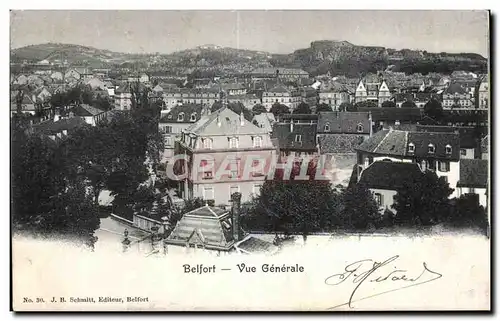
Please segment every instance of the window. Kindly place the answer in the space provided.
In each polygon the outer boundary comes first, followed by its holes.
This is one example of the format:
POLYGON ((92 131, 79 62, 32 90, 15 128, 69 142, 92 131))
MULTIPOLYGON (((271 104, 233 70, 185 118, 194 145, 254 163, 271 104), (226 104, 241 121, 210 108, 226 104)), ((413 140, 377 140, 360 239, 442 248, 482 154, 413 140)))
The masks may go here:
POLYGON ((262 137, 258 136, 257 136, 253 138, 253 147, 262 147, 262 137))
POLYGON ((232 199, 232 195, 235 193, 239 192, 239 186, 230 186, 229 199, 230 200, 232 199))
POLYGON ((396 126, 400 125, 400 121, 398 120, 396 120, 395 123, 396 126))
POLYGON ((254 185, 253 186, 252 193, 256 195, 256 196, 260 195, 260 191, 262 186, 261 184, 256 184, 254 185))
POLYGON ((230 137, 232 138, 229 138, 229 148, 238 148, 238 138, 234 137, 230 137))
POLYGON ((172 144, 172 140, 170 136, 164 136, 164 142, 165 146, 171 146, 172 144))
POLYGON ((382 194, 378 193, 376 193, 374 194, 375 200, 376 202, 379 207, 383 206, 382 205, 383 199, 382 194))
POLYGON ((421 163, 421 169, 422 171, 426 171, 427 169, 427 162, 426 160, 422 160, 421 163))
POLYGON ((452 153, 452 149, 451 144, 450 146, 449 144, 445 146, 445 150, 447 155, 450 155, 452 153))
POLYGON ((214 191, 213 187, 204 187, 203 190, 203 199, 208 201, 209 200, 214 200, 214 191))
POLYGON ((172 133, 172 126, 164 126, 163 128, 162 126, 163 133, 169 134, 167 133, 172 133))
POLYGON ((212 179, 213 177, 213 160, 202 160, 200 164, 202 168, 202 178, 205 179, 212 179))
POLYGON ((208 149, 212 149, 212 139, 208 138, 203 138, 202 140, 203 148, 208 149))
POLYGON ((430 154, 434 154, 435 152, 435 146, 433 144, 429 144, 428 147, 428 153, 430 154))
POLYGON ((228 166, 230 170, 230 178, 238 178, 239 174, 239 161, 235 159, 233 161, 232 159, 230 163, 228 166))
POLYGON ((300 135, 295 135, 295 142, 302 142, 302 136, 300 135))
POLYGON ((439 171, 444 172, 449 172, 450 170, 450 162, 448 161, 439 161, 438 166, 439 171))
POLYGON ((460 149, 460 155, 462 156, 466 156, 467 154, 467 150, 465 149, 460 149))
POLYGON ((415 151, 415 145, 413 143, 409 143, 408 146, 408 152, 410 153, 414 153, 415 151))
POLYGON ((196 121, 196 117, 197 119, 196 115, 197 117, 196 113, 192 113, 191 116, 190 120, 192 121, 196 121))
POLYGON ((363 125, 362 124, 358 124, 357 127, 357 132, 363 132, 364 130, 363 125))
POLYGON ((324 127, 324 131, 327 132, 331 131, 330 130, 330 126, 328 122, 324 127))
POLYGON ((184 121, 184 113, 179 113, 177 119, 179 121, 184 121))

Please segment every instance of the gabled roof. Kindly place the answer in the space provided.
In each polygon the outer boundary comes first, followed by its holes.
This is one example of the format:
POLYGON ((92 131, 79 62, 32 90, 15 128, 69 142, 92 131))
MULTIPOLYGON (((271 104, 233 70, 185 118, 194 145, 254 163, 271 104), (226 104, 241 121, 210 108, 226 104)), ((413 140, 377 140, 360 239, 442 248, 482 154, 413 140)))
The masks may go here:
POLYGON ((294 124, 278 123, 273 124, 272 138, 278 139, 279 149, 304 150, 316 150, 316 124, 294 124), (301 142, 296 142, 295 140, 297 135, 301 135, 301 142))
POLYGON ((318 140, 319 150, 321 154, 344 153, 355 153, 356 149, 364 140, 363 135, 356 135, 348 134, 350 135, 340 134, 318 134, 318 140))
POLYGON ((488 161, 480 159, 460 159, 460 177, 457 186, 461 187, 465 187, 486 188, 488 185, 488 161))
POLYGON ((267 92, 280 93, 289 93, 291 92, 286 86, 279 84, 275 86, 267 91, 267 92))
POLYGON ((63 131, 64 130, 68 130, 68 132, 80 127, 88 125, 81 117, 73 117, 61 119, 56 122, 49 120, 32 126, 35 133, 38 133, 48 135, 53 135, 63 131))
POLYGON ((341 133, 348 134, 346 133, 369 134, 370 132, 371 122, 369 112, 320 112, 318 115, 318 133, 326 132, 325 127, 327 124, 329 127, 329 133, 341 133), (358 132, 358 124, 362 125, 362 132, 358 132))
POLYGON ((364 185, 368 188, 373 188, 389 190, 398 190, 407 184, 414 184, 420 181, 424 178, 424 174, 416 163, 395 162, 387 161, 376 161, 370 165, 361 173, 361 177, 359 183, 364 185))
POLYGON ((276 121, 273 113, 262 113, 258 115, 253 116, 252 123, 255 121, 259 126, 260 127, 264 129, 268 132, 272 132, 272 127, 275 121, 276 121))
POLYGON ((459 133, 460 139, 460 148, 474 148, 478 146, 478 141, 476 138, 475 128, 473 127, 452 126, 426 125, 417 125, 416 130, 420 132, 432 132, 437 133, 441 132, 446 133, 459 133))
POLYGON ((212 135, 237 135, 266 134, 265 129, 258 127, 251 122, 247 121, 244 117, 234 112, 228 108, 224 107, 207 116, 202 117, 198 122, 189 127, 186 131, 201 135, 209 136, 212 135))
POLYGON ((271 254, 277 252, 278 247, 269 242, 260 239, 250 235, 249 235, 234 245, 235 247, 249 254, 255 254, 259 253, 266 254, 271 254))
POLYGON ((421 119, 423 114, 422 110, 418 108, 401 108, 387 107, 371 108, 358 108, 358 112, 370 112, 372 116, 372 120, 376 122, 379 121, 395 121, 397 120, 401 122, 404 121, 417 121, 421 119))
POLYGON ((422 132, 412 132, 388 129, 390 130, 381 130, 360 145, 357 150, 370 153, 385 155, 390 155, 408 157, 425 158, 430 157, 454 160, 459 160, 460 139, 458 133, 444 133, 422 132), (436 151, 432 154, 427 153, 429 144, 434 145, 436 151), (414 144, 414 151, 410 152, 408 148, 409 144, 414 144), (448 144, 452 149, 450 154, 446 153, 446 147, 448 144))

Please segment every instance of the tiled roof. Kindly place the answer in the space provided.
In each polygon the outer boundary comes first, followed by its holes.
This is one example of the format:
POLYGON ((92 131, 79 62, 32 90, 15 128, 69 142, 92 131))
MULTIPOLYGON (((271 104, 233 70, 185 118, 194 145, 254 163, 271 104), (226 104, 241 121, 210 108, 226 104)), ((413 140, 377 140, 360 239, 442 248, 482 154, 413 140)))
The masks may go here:
POLYGON ((273 126, 272 138, 278 139, 280 149, 303 150, 316 150, 316 124, 293 124, 293 130, 291 130, 292 124, 276 123, 273 126), (295 142, 296 135, 301 135, 301 142, 295 142))
POLYGON ((283 114, 278 116, 278 120, 279 122, 293 120, 300 120, 309 121, 313 120, 313 121, 318 119, 318 115, 316 114, 283 114))
POLYGON ((86 104, 82 104, 78 106, 75 106, 72 110, 75 116, 85 117, 94 116, 104 113, 104 111, 95 107, 86 104))
POLYGON ((457 186, 467 187, 486 188, 488 184, 488 161, 480 159, 460 159, 460 178, 457 186))
POLYGON ((65 130, 71 131, 77 128, 88 125, 81 117, 73 117, 61 119, 56 122, 49 120, 32 126, 35 133, 38 133, 47 135, 51 135, 56 134, 65 130))
POLYGON ((360 151, 377 154, 413 157, 427 157, 431 156, 437 158, 443 158, 453 160, 459 160, 460 139, 458 133, 443 133, 421 132, 411 132, 395 130, 381 130, 375 134, 359 146, 358 149, 360 151), (436 151, 432 154, 427 153, 429 144, 433 144, 436 151), (411 142, 414 146, 414 152, 409 152, 408 146, 411 142), (451 154, 446 153, 446 145, 450 145, 452 149, 451 154))
POLYGON ((443 126, 421 125, 417 125, 417 131, 422 132, 429 132, 440 133, 438 132, 447 133, 451 133, 458 132, 460 137, 460 148, 473 148, 477 147, 478 143, 475 132, 475 128, 473 127, 448 126, 443 126))
POLYGON ((342 153, 355 153, 356 149, 365 139, 363 135, 341 134, 318 134, 318 140, 319 150, 321 154, 342 153))
POLYGON ((375 188, 389 190, 397 190, 408 184, 413 184, 418 182, 423 179, 424 174, 416 163, 393 162, 389 161, 378 161, 373 163, 369 166, 361 173, 361 177, 359 183, 364 185, 369 188, 375 188))
POLYGON ((252 121, 252 122, 256 121, 259 125, 259 127, 264 128, 267 132, 271 132, 272 131, 272 127, 275 121, 274 114, 270 113, 262 113, 258 115, 255 115, 252 121))
POLYGON ((276 252, 278 249, 278 247, 269 242, 260 239, 250 235, 243 239, 234 246, 240 249, 251 254, 256 253, 268 253, 268 254, 276 252))
POLYGON ((283 85, 279 84, 280 85, 275 86, 272 88, 268 90, 268 92, 281 93, 288 93, 291 91, 288 88, 283 85))
POLYGON ((325 129, 325 125, 329 124, 329 133, 356 133, 369 134, 370 132, 371 123, 368 112, 320 112, 318 116, 318 133, 326 132, 325 129), (358 132, 358 126, 360 123, 362 126, 362 132, 358 132))
POLYGON ((167 243, 173 244, 184 245, 188 243, 201 245, 208 249, 217 249, 228 250, 232 247, 234 243, 231 220, 229 212, 221 210, 217 208, 205 206, 188 213, 183 216, 167 239, 167 243))

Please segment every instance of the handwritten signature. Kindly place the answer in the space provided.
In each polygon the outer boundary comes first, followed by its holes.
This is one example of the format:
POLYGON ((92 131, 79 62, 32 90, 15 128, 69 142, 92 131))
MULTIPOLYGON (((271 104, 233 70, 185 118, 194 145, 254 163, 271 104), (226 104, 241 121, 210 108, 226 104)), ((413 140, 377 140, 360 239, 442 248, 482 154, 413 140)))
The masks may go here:
POLYGON ((400 255, 396 255, 382 262, 378 262, 371 259, 360 260, 349 264, 344 268, 344 272, 331 275, 324 280, 325 284, 332 286, 336 286, 349 281, 356 285, 353 290, 347 302, 329 308, 329 310, 347 305, 352 309, 352 303, 384 294, 423 284, 434 281, 444 276, 437 272, 431 270, 425 262, 422 263, 423 267, 421 273, 417 276, 412 278, 407 276, 408 271, 395 268, 391 270, 388 267, 389 263, 396 261, 400 255), (385 282, 404 283, 404 285, 385 291, 377 293, 361 298, 355 298, 356 293, 365 282, 369 282, 380 283, 385 282))

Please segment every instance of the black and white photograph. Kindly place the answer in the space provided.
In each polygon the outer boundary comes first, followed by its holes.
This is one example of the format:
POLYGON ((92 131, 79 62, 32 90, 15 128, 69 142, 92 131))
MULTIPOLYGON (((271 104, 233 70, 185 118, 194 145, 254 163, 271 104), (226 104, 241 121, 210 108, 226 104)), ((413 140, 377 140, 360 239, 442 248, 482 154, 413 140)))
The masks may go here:
POLYGON ((491 215, 491 128, 490 11, 478 10, 74 10, 10 10, 10 103, 10 209, 12 288, 12 311, 406 311, 491 311, 490 261, 491 215))

